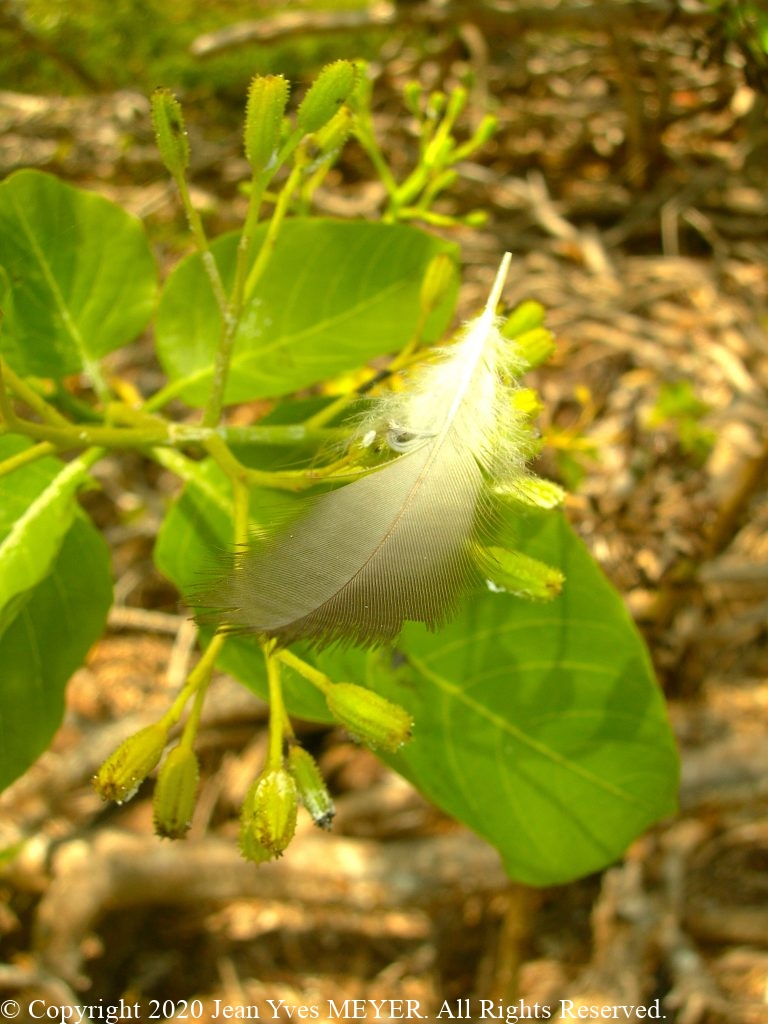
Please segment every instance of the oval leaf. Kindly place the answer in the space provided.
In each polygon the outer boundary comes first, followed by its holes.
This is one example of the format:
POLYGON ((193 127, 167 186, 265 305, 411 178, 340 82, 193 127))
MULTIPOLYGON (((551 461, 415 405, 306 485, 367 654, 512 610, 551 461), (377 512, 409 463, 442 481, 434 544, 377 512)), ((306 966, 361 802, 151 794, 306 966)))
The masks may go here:
POLYGON ((511 877, 536 886, 561 883, 600 869, 620 856, 632 840, 653 822, 674 810, 677 785, 677 756, 663 701, 644 646, 621 601, 564 519, 555 513, 533 518, 536 528, 521 545, 526 553, 560 567, 567 578, 561 595, 548 604, 534 604, 490 591, 467 602, 459 616, 436 636, 415 625, 406 626, 396 652, 329 652, 319 656, 320 667, 336 679, 355 679, 407 708, 415 718, 414 738, 389 762, 426 796, 496 846, 511 877))
POLYGON ((147 324, 156 300, 156 267, 140 221, 102 196, 66 184, 52 176, 31 169, 16 172, 0 185, 0 262, 14 297, 0 336, 0 349, 19 373, 56 378, 86 370, 98 358, 136 337, 147 324))
MULTIPOLYGON (((300 218, 285 222, 255 295, 246 303, 236 337, 226 395, 227 404, 286 394, 354 369, 374 356, 403 348, 418 327, 420 285, 432 257, 443 251, 455 257, 456 247, 409 226, 360 223, 300 218)), ((157 318, 157 343, 160 359, 170 380, 177 383, 179 392, 190 404, 202 404, 207 396, 223 320, 198 254, 184 260, 170 276, 163 291, 157 318)), ((455 304, 457 283, 428 318, 422 335, 426 342, 439 337, 448 325, 455 304)), ((226 288, 232 283, 238 235, 228 235, 211 246, 226 288)), ((255 233, 253 252, 257 252, 267 227, 262 224, 255 233)))
POLYGON ((65 685, 103 630, 111 601, 111 579, 108 549, 99 534, 85 517, 79 513, 64 540, 48 575, 31 590, 26 601, 0 635, 0 727, 2 735, 0 746, 0 789, 21 775, 48 746, 63 717, 65 685))
MULTIPOLYGON (((0 631, 14 613, 20 598, 46 576, 77 511, 76 492, 86 479, 87 469, 79 459, 66 464, 55 458, 45 458, 22 467, 0 478, 0 631)), ((19 437, 0 437, 0 461, 28 448, 30 444, 19 437)))

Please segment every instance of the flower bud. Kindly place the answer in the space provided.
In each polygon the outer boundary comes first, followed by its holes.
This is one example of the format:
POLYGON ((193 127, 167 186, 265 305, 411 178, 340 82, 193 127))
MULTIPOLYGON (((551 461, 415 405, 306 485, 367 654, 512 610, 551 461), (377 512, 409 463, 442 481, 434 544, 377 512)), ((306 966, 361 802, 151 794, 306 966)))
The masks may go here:
POLYGON ((246 796, 241 815, 241 847, 250 860, 254 858, 246 850, 257 853, 259 846, 265 850, 269 858, 279 857, 288 846, 295 832, 298 802, 297 787, 293 777, 283 766, 278 769, 268 769, 256 780, 246 796))
POLYGON ((485 115, 481 121, 479 126, 472 136, 471 144, 473 149, 479 148, 487 143, 494 135, 498 128, 498 119, 492 115, 485 115))
POLYGON ((511 405, 515 412, 522 413, 527 419, 532 419, 540 414, 544 407, 539 395, 534 389, 521 387, 514 391, 511 397, 511 405))
POLYGON ((490 547, 483 550, 481 557, 481 563, 487 576, 490 589, 509 593, 530 600, 550 601, 560 593, 565 578, 558 570, 521 553, 497 547, 490 547))
POLYGON ((531 507, 550 510, 559 506, 565 501, 566 493, 559 485, 549 480, 531 475, 519 478, 514 485, 514 489, 510 492, 494 491, 497 495, 531 507))
POLYGON ((161 837, 175 839, 183 838, 190 826, 194 809, 199 778, 199 767, 196 755, 189 747, 180 745, 172 749, 165 758, 159 772, 153 799, 153 815, 155 832, 161 837))
POLYGON ((254 835, 249 823, 241 819, 239 835, 239 846, 241 854, 243 858, 255 864, 260 864, 272 859, 272 854, 258 842, 254 835))
POLYGON ((141 783, 159 762, 167 741, 168 728, 161 723, 155 723, 144 728, 124 741, 102 765, 93 781, 94 788, 104 800, 112 800, 122 804, 133 796, 141 783))
POLYGON ((175 177, 181 177, 189 163, 189 144, 181 106, 179 102, 168 89, 159 88, 154 91, 151 100, 151 110, 156 142, 164 166, 175 177))
POLYGON ((428 315, 446 298, 456 281, 456 270, 454 260, 446 253, 439 253, 430 260, 421 286, 420 297, 420 307, 423 314, 428 315))
POLYGON ((544 307, 538 302, 534 300, 524 300, 513 309, 502 328, 503 336, 510 339, 516 338, 530 331, 543 327, 545 312, 544 307))
POLYGON ((335 812, 333 803, 317 763, 307 751, 298 745, 292 745, 288 753, 287 766, 296 783, 299 798, 316 825, 324 829, 330 828, 335 812))
POLYGON ((403 92, 403 96, 406 107, 413 116, 418 117, 421 115, 421 104, 423 91, 421 84, 417 81, 413 80, 406 83, 403 92))
POLYGON ((518 336, 515 340, 520 356, 524 359, 528 369, 539 366, 548 360, 556 350, 556 345, 552 334, 547 328, 537 328, 518 336))
POLYGON ((443 167, 450 162, 456 144, 450 135, 444 135, 436 134, 435 138, 430 142, 426 148, 423 158, 423 162, 424 166, 431 169, 443 167))
POLYGON ((405 709, 368 689, 349 683, 333 684, 326 695, 328 707, 334 717, 354 736, 368 745, 395 752, 410 738, 413 722, 411 716, 405 709))
POLYGON ((325 66, 306 94, 298 109, 296 118, 297 126, 306 134, 318 131, 334 116, 353 90, 356 79, 356 70, 352 61, 340 60, 325 66))
POLYGON ((460 219, 461 223, 469 227, 476 228, 482 227, 488 222, 488 213, 484 210, 476 210, 471 211, 460 219))
POLYGON ((283 76, 277 75, 255 76, 250 84, 246 109, 244 136, 244 145, 246 156, 253 171, 257 173, 269 168, 275 157, 280 143, 282 122, 289 95, 289 83, 283 76))
POLYGON ((335 114, 333 118, 315 134, 315 141, 322 157, 326 157, 338 153, 346 141, 351 131, 353 123, 353 116, 351 111, 348 107, 344 106, 335 114))
POLYGON ((446 107, 448 100, 446 93, 440 90, 434 90, 428 97, 426 107, 426 112, 428 117, 435 120, 442 114, 446 107))

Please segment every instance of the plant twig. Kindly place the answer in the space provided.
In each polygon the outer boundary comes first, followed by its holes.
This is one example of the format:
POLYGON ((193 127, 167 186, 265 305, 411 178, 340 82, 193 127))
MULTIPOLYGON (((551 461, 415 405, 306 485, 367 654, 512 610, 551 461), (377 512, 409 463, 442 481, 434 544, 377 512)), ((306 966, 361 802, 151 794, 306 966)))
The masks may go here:
POLYGON ((48 442, 41 442, 36 445, 25 449, 18 453, 5 459, 0 462, 0 477, 7 475, 22 467, 56 452, 56 446, 48 442))

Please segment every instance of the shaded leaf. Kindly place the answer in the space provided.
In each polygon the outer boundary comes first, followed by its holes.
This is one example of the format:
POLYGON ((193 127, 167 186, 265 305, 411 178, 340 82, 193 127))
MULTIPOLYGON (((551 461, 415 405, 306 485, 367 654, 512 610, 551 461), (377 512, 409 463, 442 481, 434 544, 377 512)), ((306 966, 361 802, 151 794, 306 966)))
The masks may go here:
MULTIPOLYGON (((79 459, 67 464, 51 457, 36 461, 0 478, 0 631, 13 614, 22 596, 46 576, 77 511, 76 492, 86 478, 87 470, 79 459)), ((0 437, 0 461, 29 447, 29 442, 14 436, 0 437)))
POLYGON ((473 597, 454 620, 436 635, 409 623, 395 652, 330 652, 319 657, 320 666, 335 678, 353 678, 409 709, 415 720, 414 739, 389 761, 425 795, 497 847, 512 878, 531 884, 548 885, 573 879, 609 864, 649 825, 675 809, 677 757, 663 702, 644 645, 620 600, 562 516, 548 513, 518 527, 524 552, 558 566, 567 577, 562 594, 548 604, 534 604, 490 591, 473 597))
POLYGON ((109 200, 94 193, 72 187, 54 177, 38 171, 24 170, 12 174, 0 186, 0 262, 13 297, 0 337, 0 349, 19 373, 57 378, 87 369, 97 358, 134 339, 146 325, 154 307, 156 295, 156 268, 141 222, 109 200))
MULTIPOLYGON (((238 330, 226 394, 227 404, 286 394, 357 368, 372 357, 400 349, 410 340, 419 319, 419 291, 430 258, 443 251, 455 256, 456 247, 409 226, 299 218, 284 223, 268 265, 255 294, 247 301, 238 330)), ((163 292, 157 318, 157 347, 163 367, 187 402, 201 405, 207 397, 222 320, 199 254, 184 260, 169 277, 163 292)), ((456 283, 429 317, 423 335, 427 342, 439 337, 447 327, 453 311, 457 288, 456 283)), ((220 238, 211 246, 226 288, 232 283, 238 234, 220 238)), ((257 252, 267 227, 262 224, 255 233, 253 252, 257 252)))
POLYGON ((48 746, 63 717, 65 685, 103 630, 111 601, 111 580, 108 549, 101 537, 85 517, 79 513, 66 535, 49 573, 28 593, 26 601, 0 635, 0 789, 21 775, 48 746))

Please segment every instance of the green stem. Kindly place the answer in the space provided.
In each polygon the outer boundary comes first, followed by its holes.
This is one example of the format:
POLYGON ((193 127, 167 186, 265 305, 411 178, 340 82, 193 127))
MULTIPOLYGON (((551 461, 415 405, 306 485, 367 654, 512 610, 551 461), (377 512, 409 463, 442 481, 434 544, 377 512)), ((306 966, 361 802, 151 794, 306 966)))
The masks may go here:
POLYGON ((4 360, 0 357, 0 399, 3 403, 2 410, 9 423, 20 422, 8 402, 7 387, 15 394, 18 399, 30 407, 44 422, 53 426, 70 427, 69 421, 54 408, 33 388, 22 378, 18 376, 4 360))
MULTIPOLYGON (((305 428, 313 430, 323 427, 334 419, 341 413, 354 401, 359 397, 358 391, 350 391, 338 397, 305 421, 304 424, 305 428)), ((373 374, 371 380, 375 379, 376 374, 373 374)))
POLYGON ((192 695, 198 693, 201 688, 205 689, 210 681, 215 662, 226 642, 226 634, 217 633, 203 652, 199 661, 190 673, 184 686, 171 706, 160 721, 169 728, 179 720, 184 708, 192 695))
POLYGON ((254 176, 251 185, 251 192, 245 222, 239 240, 236 261, 235 277, 230 300, 230 309, 235 319, 239 319, 244 300, 248 265, 248 259, 255 231, 258 224, 267 180, 263 177, 254 176))
POLYGON ((272 656, 277 659, 300 675, 321 691, 324 695, 328 694, 333 685, 332 679, 288 650, 281 650, 272 656))
POLYGON ((296 473, 292 471, 278 472, 265 471, 246 467, 236 458, 220 435, 212 433, 203 440, 203 446, 230 479, 233 485, 244 488, 246 495, 249 486, 259 486, 282 490, 297 491, 313 485, 314 479, 310 471, 296 473))
MULTIPOLYGON (((253 293, 272 255, 279 231, 287 213, 291 197, 301 181, 304 169, 298 164, 291 171, 279 195, 263 241, 253 265, 244 282, 237 280, 233 293, 229 319, 225 321, 215 360, 212 385, 202 420, 204 426, 214 426, 220 421, 235 339, 243 304, 253 293)), ((242 265, 244 274, 245 261, 250 245, 250 236, 253 226, 248 223, 254 210, 258 211, 264 186, 260 183, 249 209, 249 215, 241 239, 246 238, 247 244, 238 253, 238 268, 242 265)))
POLYGON ((270 711, 268 748, 266 760, 266 770, 277 770, 283 765, 283 748, 285 736, 292 733, 284 703, 281 680, 280 664, 270 648, 265 646, 263 651, 265 659, 269 693, 269 701, 270 711))
POLYGON ((249 537, 249 483, 258 483, 264 486, 269 486, 272 474, 249 469, 238 460, 220 437, 214 435, 207 441, 205 448, 229 479, 232 488, 233 499, 234 539, 237 550, 246 545, 249 537))
MULTIPOLYGON (((371 380, 359 385, 357 390, 349 392, 340 396, 303 422, 304 427, 312 432, 322 428, 342 412, 359 397, 360 391, 369 388, 382 374, 390 376, 415 362, 421 361, 423 357, 421 353, 417 351, 420 345, 425 324, 429 314, 422 311, 412 336, 403 348, 384 371, 377 371, 372 375, 371 380)), ((350 436, 350 431, 339 428, 338 433, 344 440, 350 436)))
POLYGON ((223 314, 227 311, 227 297, 218 268, 211 252, 210 247, 199 213, 192 203, 187 182, 182 173, 174 177, 189 226, 202 259, 203 266, 211 284, 216 301, 223 314))
POLYGON ((174 381, 169 382, 144 402, 144 408, 148 411, 155 412, 159 410, 181 394, 189 382, 185 377, 174 381))
POLYGON ((15 427, 17 420, 16 414, 8 392, 6 388, 6 375, 3 361, 0 357, 0 416, 5 427, 10 430, 15 427))
POLYGON ((391 199, 395 197, 399 187, 380 149, 367 112, 365 114, 359 113, 356 120, 355 135, 371 161, 378 176, 391 199))
POLYGON ((57 447, 49 442, 42 442, 7 458, 0 463, 0 477, 7 475, 24 466, 55 452, 57 447))
MULTIPOLYGON (((120 406, 110 408, 113 419, 132 423, 128 426, 72 424, 64 419, 62 427, 17 418, 13 410, 4 409, 0 390, 0 411, 12 431, 53 445, 58 451, 97 446, 113 449, 179 448, 185 446, 204 446, 219 443, 224 449, 228 444, 275 445, 294 445, 307 442, 319 443, 337 440, 347 436, 348 431, 312 429, 303 425, 210 429, 191 424, 170 423, 161 418, 143 415, 142 411, 120 406)), ((243 467, 249 482, 289 490, 301 489, 303 479, 310 485, 315 477, 313 473, 274 473, 243 467)))
POLYGON ((219 429, 220 436, 230 444, 259 446, 264 445, 289 446, 307 444, 327 444, 345 440, 349 435, 349 429, 343 427, 329 428, 319 427, 306 421, 302 424, 251 426, 229 426, 219 429))
MULTIPOLYGON (((225 641, 224 634, 218 634, 213 638, 222 637, 222 643, 217 646, 213 660, 210 664, 210 668, 199 680, 196 684, 193 704, 188 717, 184 725, 179 745, 190 751, 194 749, 194 744, 198 731, 202 712, 207 692, 212 676, 215 658, 225 641)), ((209 648, 213 645, 213 640, 209 648)))
POLYGON ((211 389, 203 414, 202 424, 211 428, 220 421, 237 329, 242 311, 248 259, 255 229, 258 222, 266 181, 254 176, 246 219, 240 237, 237 251, 234 280, 231 293, 222 310, 223 315, 222 330, 214 361, 211 389))
POLYGON ((300 165, 296 165, 292 169, 277 199, 263 242, 245 283, 244 295, 246 299, 253 293, 272 255, 279 232, 288 210, 291 198, 301 181, 305 169, 300 165))
POLYGON ((68 424, 64 427, 41 424, 26 420, 16 420, 14 427, 15 431, 37 440, 51 442, 58 450, 69 450, 75 448, 87 448, 93 446, 122 449, 143 448, 177 444, 179 440, 173 440, 170 434, 171 425, 161 428, 124 428, 118 427, 68 424))

